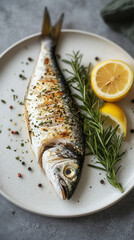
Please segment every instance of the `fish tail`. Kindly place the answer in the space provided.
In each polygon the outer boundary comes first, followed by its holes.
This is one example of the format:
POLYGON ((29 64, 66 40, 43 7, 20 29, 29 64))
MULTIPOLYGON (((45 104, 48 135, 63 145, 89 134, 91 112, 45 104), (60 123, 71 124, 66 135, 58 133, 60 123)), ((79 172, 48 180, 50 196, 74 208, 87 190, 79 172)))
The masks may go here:
POLYGON ((48 7, 45 7, 44 16, 42 28, 42 35, 43 37, 47 37, 47 36, 52 38, 53 41, 54 39, 55 44, 57 43, 60 33, 60 32, 62 25, 64 17, 64 13, 63 15, 62 13, 59 19, 54 26, 52 26, 51 21, 51 20, 48 9, 46 8, 48 7))

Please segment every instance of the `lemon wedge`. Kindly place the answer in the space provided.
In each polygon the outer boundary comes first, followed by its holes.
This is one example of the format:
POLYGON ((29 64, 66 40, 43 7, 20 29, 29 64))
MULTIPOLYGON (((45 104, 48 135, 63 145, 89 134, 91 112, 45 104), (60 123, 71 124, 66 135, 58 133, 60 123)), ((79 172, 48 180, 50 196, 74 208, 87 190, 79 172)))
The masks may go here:
POLYGON ((108 117, 107 122, 108 124, 113 126, 114 128, 117 125, 119 125, 118 131, 122 134, 122 133, 124 134, 124 138, 126 137, 127 131, 127 120, 125 114, 121 108, 117 105, 113 103, 105 103, 100 109, 102 116, 103 117, 109 116, 109 119, 108 117))
POLYGON ((107 60, 97 65, 93 70, 91 74, 91 84, 93 89, 95 93, 99 98, 104 100, 108 102, 114 102, 120 100, 125 97, 128 93, 132 85, 133 81, 133 72, 129 65, 122 61, 118 60, 107 60))

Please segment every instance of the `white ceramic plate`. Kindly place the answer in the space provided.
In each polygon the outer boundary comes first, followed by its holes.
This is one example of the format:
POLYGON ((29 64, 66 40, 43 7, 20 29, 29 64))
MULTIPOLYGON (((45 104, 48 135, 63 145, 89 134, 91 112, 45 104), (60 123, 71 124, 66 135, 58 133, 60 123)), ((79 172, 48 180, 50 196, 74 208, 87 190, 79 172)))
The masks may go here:
MULTIPOLYGON (((0 107, 1 111, 0 118, 0 128, 2 131, 0 135, 0 193, 10 201, 15 204, 25 209, 39 214, 57 217, 69 217, 80 216, 93 213, 101 210, 115 203, 125 196, 134 186, 134 162, 133 158, 134 154, 134 141, 133 134, 130 134, 130 129, 134 128, 134 104, 130 102, 133 97, 134 85, 127 97, 118 103, 122 107, 126 114, 128 121, 128 135, 126 140, 123 144, 123 149, 127 149, 127 153, 122 161, 122 167, 118 175, 124 187, 124 194, 121 193, 105 181, 105 174, 95 169, 90 168, 86 165, 94 159, 92 156, 85 158, 85 161, 80 182, 72 199, 63 201, 59 199, 50 183, 42 172, 33 154, 30 149, 30 144, 26 143, 28 138, 23 116, 18 116, 18 114, 23 114, 24 111, 23 106, 18 103, 18 101, 23 101, 29 79, 32 73, 40 48, 40 36, 38 33, 37 35, 31 36, 15 44, 2 54, 0 66, 1 75, 0 84, 0 99, 6 100, 6 104, 0 102, 0 107), (8 129, 20 131, 20 135, 12 135, 8 129), (23 166, 20 161, 15 159, 18 155, 23 162, 24 160, 27 165, 23 166), (27 77, 27 80, 22 80, 19 76, 20 73, 27 77), (34 58, 33 62, 28 62, 28 57, 34 58), (104 179, 105 184, 100 184, 100 179, 104 179), (17 99, 13 101, 13 95, 18 95, 17 99), (19 171, 22 174, 23 178, 18 178, 19 171), (42 183, 43 187, 39 188, 37 183, 42 183), (13 105, 14 109, 9 109, 9 105, 13 105), (11 146, 11 150, 6 148, 8 145, 11 146), (32 169, 32 171, 28 171, 29 165, 32 169), (24 147, 20 145, 24 142, 24 147), (14 88, 14 92, 10 91, 14 88)), ((97 55, 101 61, 109 59, 120 59, 126 62, 134 69, 134 61, 131 56, 127 54, 124 50, 110 41, 94 34, 79 31, 69 30, 63 30, 57 48, 57 53, 61 55, 62 58, 66 58, 66 53, 72 53, 72 51, 79 51, 84 54, 83 63, 87 65, 90 61, 94 66, 99 63, 94 60, 97 55)), ((60 62, 61 69, 65 65, 61 62, 60 62)))

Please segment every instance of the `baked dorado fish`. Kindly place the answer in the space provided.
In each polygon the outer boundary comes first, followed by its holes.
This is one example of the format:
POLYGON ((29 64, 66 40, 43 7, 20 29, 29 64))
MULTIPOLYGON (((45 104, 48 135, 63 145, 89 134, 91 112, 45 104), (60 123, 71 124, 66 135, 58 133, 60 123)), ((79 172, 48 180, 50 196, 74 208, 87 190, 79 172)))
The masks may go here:
POLYGON ((63 20, 63 14, 54 26, 51 25, 50 17, 47 8, 45 8, 44 20, 42 30, 42 35, 41 48, 37 62, 29 84, 25 98, 25 113, 32 149, 41 167, 54 187, 59 196, 63 199, 69 199, 72 197, 80 178, 84 157, 84 147, 83 124, 78 108, 71 95, 70 90, 60 69, 56 60, 55 51, 63 20))

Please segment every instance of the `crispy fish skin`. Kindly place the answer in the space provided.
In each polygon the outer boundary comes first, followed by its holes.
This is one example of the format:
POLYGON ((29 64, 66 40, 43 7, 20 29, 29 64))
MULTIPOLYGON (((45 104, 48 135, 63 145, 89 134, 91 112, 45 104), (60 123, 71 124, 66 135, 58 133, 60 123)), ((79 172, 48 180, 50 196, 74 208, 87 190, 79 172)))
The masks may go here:
POLYGON ((56 60, 55 51, 57 40, 57 28, 59 32, 58 37, 60 32, 62 17, 55 27, 51 27, 50 18, 46 8, 44 20, 49 27, 45 33, 41 42, 41 48, 35 69, 30 81, 25 98, 25 114, 30 138, 33 151, 41 167, 53 185, 59 196, 63 199, 69 199, 72 197, 80 178, 84 157, 84 147, 83 124, 79 111, 76 104, 73 99, 69 88, 60 69, 56 60))

